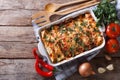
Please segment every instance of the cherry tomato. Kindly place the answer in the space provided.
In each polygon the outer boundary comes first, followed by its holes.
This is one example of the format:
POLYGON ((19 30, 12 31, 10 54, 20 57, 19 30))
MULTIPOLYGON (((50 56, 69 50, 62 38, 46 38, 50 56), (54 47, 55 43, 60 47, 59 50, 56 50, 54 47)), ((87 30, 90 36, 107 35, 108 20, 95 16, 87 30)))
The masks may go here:
POLYGON ((107 27, 106 31, 106 35, 110 38, 115 38, 119 36, 120 34, 120 26, 118 24, 114 23, 110 23, 107 27))
POLYGON ((114 53, 118 52, 118 51, 120 48, 120 47, 119 43, 117 39, 109 39, 106 44, 106 49, 108 53, 114 53))

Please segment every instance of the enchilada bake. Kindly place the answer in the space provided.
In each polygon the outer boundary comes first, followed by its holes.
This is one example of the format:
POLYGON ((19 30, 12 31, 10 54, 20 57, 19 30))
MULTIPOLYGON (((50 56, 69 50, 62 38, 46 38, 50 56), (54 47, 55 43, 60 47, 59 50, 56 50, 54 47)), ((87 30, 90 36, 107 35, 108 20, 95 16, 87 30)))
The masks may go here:
POLYGON ((74 18, 70 19, 67 20, 59 24, 53 25, 49 28, 45 29, 44 28, 41 32, 41 37, 46 50, 52 63, 56 63, 61 61, 66 60, 70 58, 80 54, 84 52, 92 49, 102 44, 103 40, 103 38, 102 33, 101 33, 96 25, 96 23, 94 19, 90 13, 89 12, 85 12, 87 13, 81 14, 78 16, 74 18))

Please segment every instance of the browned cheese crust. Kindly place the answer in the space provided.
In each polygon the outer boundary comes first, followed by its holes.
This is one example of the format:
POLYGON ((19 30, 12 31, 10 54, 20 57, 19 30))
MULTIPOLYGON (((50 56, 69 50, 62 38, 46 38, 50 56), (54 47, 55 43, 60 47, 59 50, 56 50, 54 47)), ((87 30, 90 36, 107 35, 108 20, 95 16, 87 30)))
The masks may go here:
POLYGON ((46 29, 44 29, 41 33, 42 40, 46 49, 47 52, 52 62, 55 63, 60 62, 60 61, 68 59, 82 53, 83 52, 90 50, 102 44, 103 40, 103 37, 101 33, 96 25, 96 23, 94 19, 93 18, 90 13, 87 13, 83 14, 78 16, 78 17, 71 19, 68 20, 62 23, 56 25, 52 25, 50 28, 46 29))

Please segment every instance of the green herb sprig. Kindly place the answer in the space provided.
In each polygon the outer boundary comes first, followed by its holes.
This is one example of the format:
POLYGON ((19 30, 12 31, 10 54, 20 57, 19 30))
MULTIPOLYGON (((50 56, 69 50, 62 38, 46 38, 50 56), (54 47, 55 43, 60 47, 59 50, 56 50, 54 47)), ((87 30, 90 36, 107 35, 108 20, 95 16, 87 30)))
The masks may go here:
POLYGON ((96 10, 94 10, 94 12, 97 18, 97 26, 102 26, 101 23, 102 23, 106 26, 110 23, 112 23, 110 22, 119 23, 119 21, 117 17, 117 12, 115 7, 116 3, 111 3, 110 0, 102 0, 98 5, 96 10))

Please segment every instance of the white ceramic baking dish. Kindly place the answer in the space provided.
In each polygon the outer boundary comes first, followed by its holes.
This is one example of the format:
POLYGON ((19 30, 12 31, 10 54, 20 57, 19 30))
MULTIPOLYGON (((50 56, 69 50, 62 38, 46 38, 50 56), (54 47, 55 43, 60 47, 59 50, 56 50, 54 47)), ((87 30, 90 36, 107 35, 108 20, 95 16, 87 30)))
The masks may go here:
MULTIPOLYGON (((96 22, 96 20, 97 20, 92 10, 93 9, 88 8, 83 10, 77 11, 66 16, 58 20, 46 25, 39 28, 38 30, 39 38, 38 49, 41 55, 46 57, 48 61, 48 65, 49 64, 53 66, 58 66, 63 64, 72 60, 76 60, 74 59, 78 58, 94 53, 95 54, 96 53, 104 47, 105 43, 105 39, 103 36, 103 43, 99 46, 92 49, 88 51, 86 51, 74 57, 67 59, 69 60, 64 60, 60 62, 56 63, 52 63, 47 52, 41 39, 41 38, 40 34, 43 29, 48 28, 52 25, 62 23, 60 22, 64 22, 64 21, 69 19, 72 18, 79 16, 81 14, 83 14, 87 12, 91 12, 90 13, 96 22)), ((105 31, 101 29, 103 28, 99 28, 102 33, 104 33, 101 31, 105 31)))

